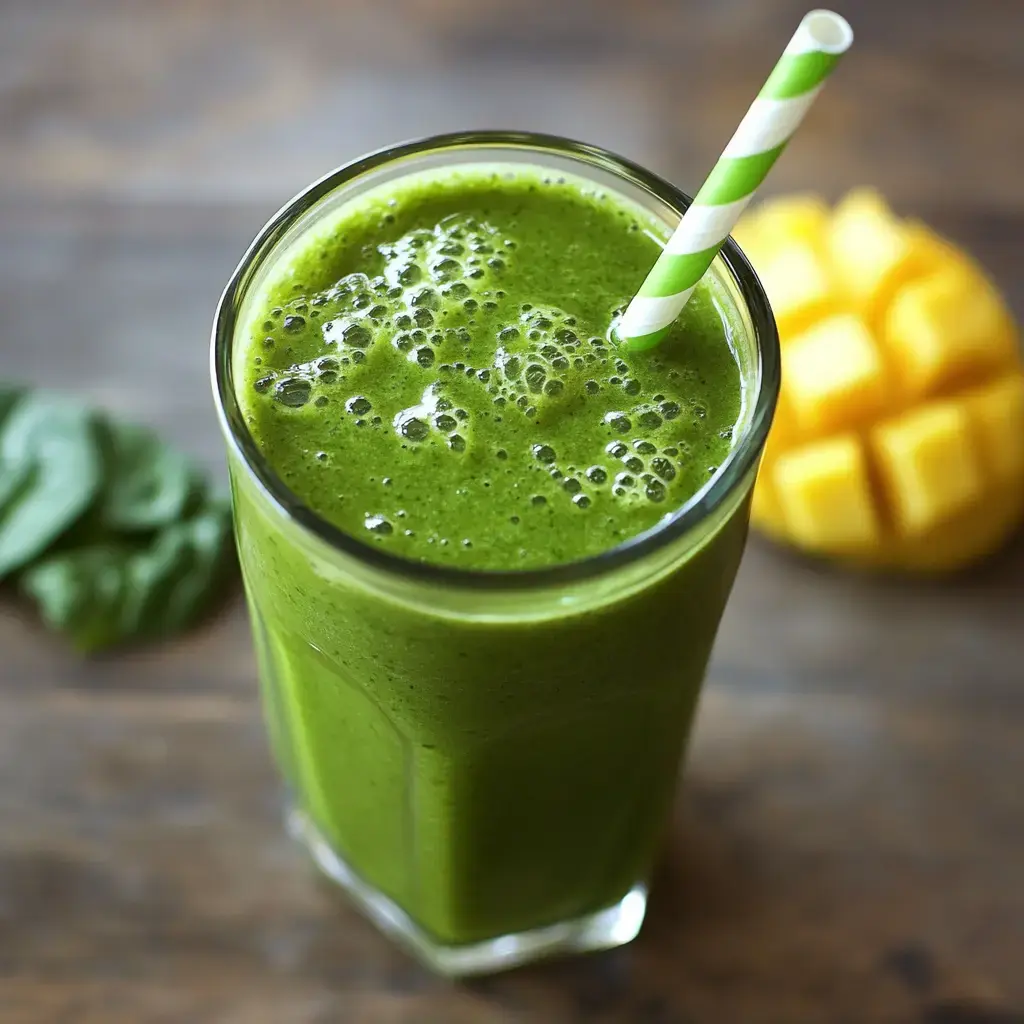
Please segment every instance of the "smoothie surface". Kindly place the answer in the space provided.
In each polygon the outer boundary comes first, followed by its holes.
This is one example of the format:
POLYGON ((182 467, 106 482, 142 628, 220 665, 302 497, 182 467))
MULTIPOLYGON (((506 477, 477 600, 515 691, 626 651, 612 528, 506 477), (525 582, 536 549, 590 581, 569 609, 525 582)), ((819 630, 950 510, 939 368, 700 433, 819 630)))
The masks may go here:
POLYGON ((704 486, 730 449, 741 408, 740 371, 731 347, 728 302, 713 283, 702 283, 664 342, 654 352, 620 353, 608 339, 614 316, 624 308, 658 255, 665 227, 619 196, 538 169, 482 166, 436 176, 406 177, 344 209, 327 234, 314 232, 271 282, 235 360, 237 395, 255 442, 287 486, 316 513, 359 540, 412 560, 476 569, 530 569, 574 561, 601 553, 656 525, 704 486))

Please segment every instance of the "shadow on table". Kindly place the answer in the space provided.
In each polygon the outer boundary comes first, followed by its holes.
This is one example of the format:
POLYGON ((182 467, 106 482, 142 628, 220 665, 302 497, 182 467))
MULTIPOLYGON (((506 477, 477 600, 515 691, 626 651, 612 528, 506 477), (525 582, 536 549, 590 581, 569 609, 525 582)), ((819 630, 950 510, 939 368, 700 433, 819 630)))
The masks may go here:
MULTIPOLYGON (((676 814, 671 831, 655 871, 647 917, 640 936, 629 946, 608 952, 525 967, 503 975, 467 982, 467 987, 512 1010, 545 1006, 549 1021, 572 1020, 629 1021, 638 1024, 665 1024, 684 1021, 677 1007, 686 1004, 686 979, 694 967, 685 960, 687 950, 704 943, 712 934, 746 935, 766 900, 754 859, 745 855, 739 842, 714 821, 714 809, 698 807, 702 800, 687 799, 676 814)), ((727 971, 718 980, 728 984, 727 971)))

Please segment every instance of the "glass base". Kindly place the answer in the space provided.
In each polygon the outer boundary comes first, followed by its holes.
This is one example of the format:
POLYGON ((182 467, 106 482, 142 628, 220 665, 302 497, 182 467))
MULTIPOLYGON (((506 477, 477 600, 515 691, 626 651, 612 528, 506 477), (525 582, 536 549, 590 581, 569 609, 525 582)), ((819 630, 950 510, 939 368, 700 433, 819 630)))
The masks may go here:
POLYGON ((441 974, 452 977, 491 973, 512 968, 530 961, 560 954, 589 952, 613 948, 628 943, 638 934, 644 918, 647 900, 647 886, 638 883, 616 904, 591 914, 535 929, 464 945, 444 945, 422 929, 396 904, 361 878, 330 846, 318 829, 302 811, 291 806, 286 817, 288 832, 305 846, 320 869, 344 889, 369 919, 383 932, 405 947, 428 967, 441 974))

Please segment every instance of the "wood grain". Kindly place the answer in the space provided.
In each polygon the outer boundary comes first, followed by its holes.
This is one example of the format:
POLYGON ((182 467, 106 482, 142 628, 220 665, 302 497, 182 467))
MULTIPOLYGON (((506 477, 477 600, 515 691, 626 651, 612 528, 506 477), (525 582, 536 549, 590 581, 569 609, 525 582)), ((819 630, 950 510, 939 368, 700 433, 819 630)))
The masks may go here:
MULTIPOLYGON (((383 939, 311 870, 280 829, 280 795, 264 742, 245 615, 239 599, 200 632, 168 646, 83 664, 42 631, 13 599, 0 598, 0 1019, 6 1024, 252 1024, 553 1022, 1021 1024, 1024 1020, 1024 797, 1024 541, 961 580, 931 585, 845 576, 753 542, 724 622, 648 924, 627 949, 456 986, 431 977, 383 939)), ((0 374, 75 390, 161 428, 219 474, 222 457, 206 379, 207 332, 218 292, 248 240, 272 211, 310 179, 359 152, 403 137, 468 126, 522 126, 585 138, 624 152, 692 188, 698 182, 804 8, 793 0, 722 0, 718 3, 450 0, 129 3, 116 0, 8 0, 0 6, 0 374)), ((1024 6, 1005 0, 847 3, 859 42, 771 179, 772 191, 813 186, 832 196, 861 181, 879 185, 903 211, 921 215, 977 252, 1024 316, 1024 50, 1024 6)))

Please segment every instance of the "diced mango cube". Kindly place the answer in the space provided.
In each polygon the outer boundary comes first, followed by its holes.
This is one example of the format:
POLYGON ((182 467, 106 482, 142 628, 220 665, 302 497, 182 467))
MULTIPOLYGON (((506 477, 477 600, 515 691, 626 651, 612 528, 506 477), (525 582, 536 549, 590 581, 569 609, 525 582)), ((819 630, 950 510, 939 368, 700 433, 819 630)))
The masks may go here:
POLYGON ((767 531, 780 536, 785 533, 785 526, 780 505, 776 496, 769 469, 763 463, 758 475, 757 484, 753 492, 751 506, 751 520, 767 531))
POLYGON ((965 398, 984 470, 993 480, 1001 482, 1015 479, 1024 475, 1024 374, 1017 372, 1005 376, 968 394, 965 398))
POLYGON ((762 236, 773 241, 778 245, 794 242, 802 242, 815 246, 821 243, 828 227, 830 214, 828 207, 821 198, 811 194, 797 194, 769 200, 756 212, 758 230, 762 236))
POLYGON ((731 233, 732 238, 737 242, 748 258, 754 265, 756 269, 771 253, 773 246, 772 241, 765 241, 760 230, 757 217, 752 214, 747 214, 735 225, 731 233))
POLYGON ((836 274, 857 307, 868 322, 874 324, 899 281, 910 252, 908 240, 901 224, 880 196, 872 190, 860 189, 851 192, 838 204, 834 212, 829 239, 829 251, 836 274))
POLYGON ((797 425, 791 407, 788 395, 788 389, 783 388, 780 392, 771 427, 766 441, 762 459, 762 464, 769 464, 773 462, 777 455, 792 445, 799 437, 797 425))
POLYGON ((886 393, 885 368, 873 336, 860 318, 851 314, 841 314, 819 322, 793 339, 783 352, 783 375, 790 404, 800 429, 807 435, 813 436, 834 429, 855 426, 876 415, 883 407, 886 393))
POLYGON ((780 456, 774 466, 772 481, 791 536, 796 542, 811 550, 825 552, 850 552, 876 544, 879 537, 879 527, 873 503, 864 451, 856 435, 846 434, 805 446, 780 456))
POLYGON ((872 438, 877 467, 892 502, 896 529, 902 536, 912 536, 925 531, 982 497, 982 477, 973 445, 967 408, 963 402, 948 400, 933 402, 916 408, 875 428, 872 438))
POLYGON ((964 253, 919 221, 910 219, 904 222, 903 226, 908 250, 903 280, 927 275, 954 265, 961 266, 968 261, 964 253))
POLYGON ((839 310, 840 302, 825 261, 815 248, 805 243, 795 242, 784 246, 757 264, 757 270, 770 302, 778 327, 783 344, 816 319, 839 310))
POLYGON ((800 194, 767 200, 757 208, 748 210, 731 233, 757 269, 768 261, 774 252, 793 242, 802 242, 818 247, 823 243, 830 215, 828 207, 821 198, 810 194, 800 194))
POLYGON ((875 191, 851 191, 832 213, 819 198, 802 194, 769 201, 747 213, 734 233, 754 264, 772 304, 782 342, 782 387, 775 419, 765 446, 751 504, 751 522, 778 541, 856 564, 921 571, 953 570, 984 557, 1024 521, 1024 367, 1016 323, 994 281, 970 254, 918 221, 898 219, 875 191))
POLYGON ((903 388, 913 396, 932 394, 960 378, 976 376, 1009 365, 1014 360, 1016 348, 1012 321, 999 295, 989 281, 963 261, 908 284, 898 291, 885 317, 882 334, 886 348, 900 376, 903 388))

